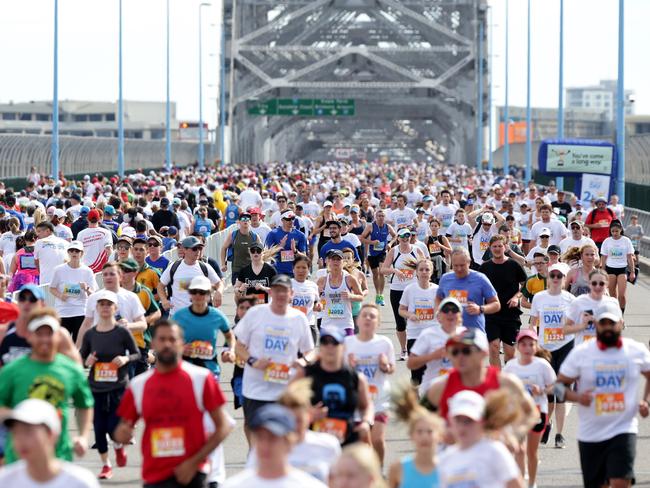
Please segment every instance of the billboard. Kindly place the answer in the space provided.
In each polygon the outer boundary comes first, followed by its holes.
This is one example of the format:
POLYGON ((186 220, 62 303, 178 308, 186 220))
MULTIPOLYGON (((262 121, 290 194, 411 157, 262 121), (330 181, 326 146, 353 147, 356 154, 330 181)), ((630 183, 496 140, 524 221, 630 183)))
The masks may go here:
POLYGON ((607 141, 577 140, 544 140, 540 145, 538 156, 539 169, 543 173, 557 176, 570 175, 581 175, 585 173, 605 175, 610 176, 615 173, 615 158, 616 154, 614 144, 607 141))

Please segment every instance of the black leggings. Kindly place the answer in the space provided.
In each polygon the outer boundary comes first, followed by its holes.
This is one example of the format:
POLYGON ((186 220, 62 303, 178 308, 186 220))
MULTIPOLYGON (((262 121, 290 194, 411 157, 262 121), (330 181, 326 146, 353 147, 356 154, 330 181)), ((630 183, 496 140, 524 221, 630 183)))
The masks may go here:
POLYGON ((61 324, 71 335, 74 342, 76 341, 80 327, 85 318, 84 314, 80 316, 68 317, 61 317, 61 324))
POLYGON ((124 392, 124 388, 119 389, 106 392, 93 392, 94 402, 94 409, 93 424, 95 435, 95 441, 98 452, 101 454, 108 452, 108 445, 107 436, 112 436, 120 420, 116 412, 124 392))
MULTIPOLYGON (((418 386, 421 384, 423 376, 427 366, 425 365, 419 368, 411 370, 411 380, 414 385, 418 386)), ((407 339, 407 350, 410 354, 411 349, 413 345, 416 341, 416 339, 407 339)))
POLYGON ((390 290, 390 300, 396 325, 396 331, 401 332, 406 331, 406 325, 407 327, 406 319, 399 315, 399 311, 400 301, 403 294, 403 290, 390 290))

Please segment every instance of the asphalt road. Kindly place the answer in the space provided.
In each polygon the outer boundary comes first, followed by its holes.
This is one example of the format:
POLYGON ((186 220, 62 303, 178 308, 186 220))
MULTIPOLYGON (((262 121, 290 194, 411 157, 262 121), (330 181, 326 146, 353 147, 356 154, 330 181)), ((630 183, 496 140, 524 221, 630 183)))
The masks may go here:
MULTIPOLYGON (((577 409, 572 409, 567 418, 564 434, 567 440, 567 447, 563 449, 552 448, 554 431, 548 446, 542 446, 540 450, 541 463, 537 482, 539 487, 582 487, 579 457, 575 436, 577 425, 577 409)), ((637 284, 628 290, 628 306, 626 312, 626 327, 624 335, 647 344, 650 339, 650 277, 643 276, 637 284)), ((225 443, 227 470, 229 476, 243 469, 247 454, 247 447, 243 431, 243 415, 241 409, 234 411, 232 404, 232 391, 229 383, 233 366, 226 365, 223 372, 221 386, 228 398, 228 411, 237 420, 237 426, 225 443)), ((139 445, 128 447, 129 462, 125 468, 114 468, 114 476, 111 480, 102 482, 102 486, 141 487, 139 445)), ((636 465, 637 486, 650 486, 650 433, 650 419, 640 421, 640 433, 638 439, 636 465)), ((386 458, 387 465, 410 452, 410 444, 404 427, 394 421, 388 426, 386 458)), ((382 320, 380 333, 392 339, 398 351, 391 309, 389 304, 382 309, 382 320)), ((99 457, 95 451, 90 451, 84 458, 76 461, 97 474, 101 468, 99 457)), ((234 317, 234 307, 231 290, 225 295, 223 311, 229 317, 234 317)), ((395 376, 408 376, 408 371, 404 362, 399 362, 395 376)), ((141 429, 137 430, 138 445, 141 429)))

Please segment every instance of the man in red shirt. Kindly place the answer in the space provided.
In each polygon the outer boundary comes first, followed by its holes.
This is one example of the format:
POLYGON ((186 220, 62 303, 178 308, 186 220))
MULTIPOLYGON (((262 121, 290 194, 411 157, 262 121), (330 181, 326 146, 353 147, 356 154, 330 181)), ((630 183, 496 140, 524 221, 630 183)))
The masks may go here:
POLYGON ((145 487, 186 488, 202 488, 206 487, 207 457, 226 437, 232 429, 226 418, 223 408, 225 397, 210 371, 182 361, 183 343, 183 331, 174 321, 160 320, 154 325, 152 343, 157 359, 156 368, 133 379, 123 397, 118 411, 121 421, 114 433, 115 441, 125 443, 131 439, 135 424, 140 417, 144 420, 145 426, 142 438, 142 476, 145 487), (216 428, 211 435, 207 436, 204 429, 204 415, 206 411, 212 419, 216 428))
POLYGON ((609 228, 611 223, 615 218, 613 211, 607 207, 607 200, 601 197, 596 200, 596 207, 588 215, 585 222, 586 227, 590 229, 592 239, 596 244, 599 251, 604 240, 609 237, 609 228))

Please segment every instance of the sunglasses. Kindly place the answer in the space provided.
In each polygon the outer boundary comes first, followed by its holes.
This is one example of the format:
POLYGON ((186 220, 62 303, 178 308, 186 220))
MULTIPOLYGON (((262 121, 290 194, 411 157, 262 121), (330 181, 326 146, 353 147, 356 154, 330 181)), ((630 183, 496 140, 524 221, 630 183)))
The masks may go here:
POLYGON ((160 244, 156 242, 150 242, 149 244, 148 242, 148 247, 160 247, 160 244))
POLYGON ((207 295, 211 292, 204 290, 192 289, 194 290, 189 290, 189 294, 192 295, 207 295))
POLYGON ((408 234, 404 234, 399 236, 401 238, 410 238, 411 236, 411 235, 409 232, 408 234))
POLYGON ((261 254, 262 252, 262 250, 257 248, 252 248, 254 249, 249 249, 250 254, 261 254))
POLYGON ((197 246, 189 249, 193 250, 191 251, 197 252, 201 252, 199 251, 203 250, 203 246, 197 246))
POLYGON ((39 300, 36 297, 30 294, 29 296, 19 296, 18 299, 19 302, 24 302, 28 301, 31 303, 35 303, 39 300))
POLYGON ((339 344, 335 339, 328 337, 320 339, 320 343, 321 345, 330 346, 338 346, 339 344))
POLYGON ((118 251, 119 250, 126 251, 130 250, 130 246, 117 246, 118 251))
POLYGON ((603 281, 591 281, 591 286, 598 286, 602 287, 606 285, 607 284, 603 281))
POLYGON ((70 249, 69 248, 68 253, 80 253, 83 251, 76 249, 70 249))
POLYGON ((445 313, 457 313, 461 311, 456 307, 457 306, 452 305, 446 305, 440 309, 440 312, 445 313))
POLYGON ((249 222, 250 220, 250 218, 248 217, 244 217, 239 219, 241 223, 242 222, 249 222))
POLYGON ((564 276, 560 273, 550 273, 549 276, 552 279, 562 279, 563 277, 564 276))
POLYGON ((282 218, 282 220, 287 221, 292 221, 295 219, 293 218, 282 218))
POLYGON ((467 356, 471 355, 473 351, 472 351, 471 347, 464 347, 462 348, 453 348, 449 350, 449 354, 453 357, 456 357, 461 354, 465 356, 467 356))

